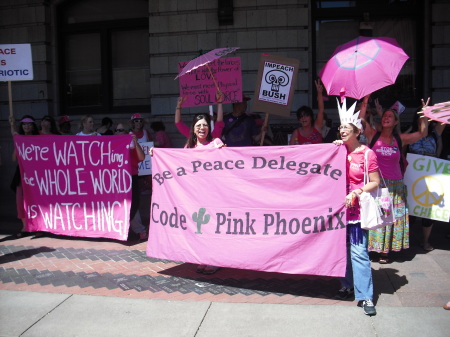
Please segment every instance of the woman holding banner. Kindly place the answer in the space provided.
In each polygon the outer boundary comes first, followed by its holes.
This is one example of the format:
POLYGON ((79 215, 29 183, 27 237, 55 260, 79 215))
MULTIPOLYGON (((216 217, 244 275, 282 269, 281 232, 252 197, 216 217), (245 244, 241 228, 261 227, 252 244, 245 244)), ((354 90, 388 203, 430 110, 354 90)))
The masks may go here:
MULTIPOLYGON (((185 146, 185 148, 189 149, 210 148, 220 148, 224 146, 224 144, 219 137, 213 138, 211 130, 211 118, 209 114, 199 114, 194 117, 190 130, 189 137, 185 146)), ((212 274, 216 272, 219 268, 214 266, 202 265, 197 266, 197 273, 212 274)), ((221 110, 222 103, 219 103, 220 106, 219 111, 221 110)))
MULTIPOLYGON (((395 221, 393 225, 390 225, 371 231, 369 237, 369 251, 380 253, 379 263, 384 264, 389 262, 388 255, 389 251, 398 251, 409 248, 409 220, 406 202, 407 196, 406 187, 403 182, 403 176, 406 165, 403 160, 402 147, 415 142, 422 138, 427 136, 428 122, 427 118, 420 118, 420 127, 418 131, 413 133, 400 133, 400 122, 398 112, 393 108, 389 108, 382 113, 381 122, 381 132, 378 132, 368 124, 364 130, 364 134, 368 141, 369 147, 373 149, 377 157, 381 173, 392 197, 395 216, 395 221)), ((364 98, 359 116, 363 119, 365 118, 365 112, 369 95, 364 98)), ((424 107, 429 103, 422 102, 424 107)))
POLYGON ((347 258, 347 265, 345 277, 341 279, 342 288, 338 291, 337 298, 344 300, 354 294, 355 300, 362 301, 361 305, 366 315, 375 315, 376 311, 373 302, 373 287, 371 265, 368 250, 368 231, 361 228, 361 222, 358 198, 362 192, 369 192, 376 189, 380 182, 378 170, 377 158, 374 152, 366 146, 359 142, 362 127, 361 120, 358 113, 354 114, 355 104, 347 111, 345 99, 341 108, 338 103, 341 124, 339 130, 341 140, 335 141, 335 145, 344 144, 347 150, 347 159, 346 163, 347 179, 347 193, 345 200, 347 227, 347 245, 348 249, 347 258), (364 184, 364 175, 366 162, 364 157, 367 151, 367 169, 370 181, 364 184))
MULTIPOLYGON (((224 127, 223 116, 223 106, 224 94, 220 91, 216 92, 217 110, 217 117, 215 121, 214 129, 210 135, 215 138, 220 138, 222 134, 222 131, 224 127)), ((187 138, 189 138, 192 130, 182 121, 181 116, 181 109, 184 102, 186 101, 186 97, 179 97, 177 101, 177 106, 175 112, 175 125, 181 134, 182 134, 187 138)))
MULTIPOLYGON (((16 205, 17 209, 18 217, 22 222, 22 227, 20 233, 15 234, 17 238, 20 238, 27 229, 26 222, 26 211, 24 205, 23 190, 21 180, 21 176, 18 164, 16 168, 15 174, 11 183, 11 187, 16 194, 16 205)), ((19 134, 20 135, 39 135, 38 127, 37 126, 34 117, 27 115, 23 116, 21 120, 17 131, 15 129, 15 121, 13 116, 11 115, 9 120, 12 136, 19 134)), ((13 161, 17 161, 15 150, 13 153, 13 161)))

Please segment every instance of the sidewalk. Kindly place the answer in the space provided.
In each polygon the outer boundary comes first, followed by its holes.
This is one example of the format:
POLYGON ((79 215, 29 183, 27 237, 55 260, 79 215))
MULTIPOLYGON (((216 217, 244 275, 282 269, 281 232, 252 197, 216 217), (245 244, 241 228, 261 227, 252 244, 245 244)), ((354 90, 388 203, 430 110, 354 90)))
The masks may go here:
POLYGON ((365 316, 355 302, 332 299, 340 285, 336 278, 281 274, 223 268, 213 275, 196 274, 194 265, 145 257, 145 243, 73 238, 49 235, 37 238, 32 236, 16 239, 7 233, 0 236, 0 336, 242 336, 420 336, 450 336, 450 312, 441 308, 450 298, 450 241, 444 237, 450 230, 447 224, 439 224, 433 228, 432 240, 435 250, 427 253, 418 246, 420 229, 413 226, 411 233, 411 248, 392 255, 392 263, 384 265, 373 262, 374 289, 378 315, 371 317, 365 316))

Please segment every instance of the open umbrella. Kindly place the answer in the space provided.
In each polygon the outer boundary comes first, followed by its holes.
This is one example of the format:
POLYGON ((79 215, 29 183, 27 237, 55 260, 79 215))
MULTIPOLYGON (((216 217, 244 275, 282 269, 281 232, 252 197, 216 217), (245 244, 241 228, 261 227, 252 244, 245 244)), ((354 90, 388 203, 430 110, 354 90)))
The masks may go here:
POLYGON ((193 70, 205 65, 207 66, 210 72, 216 86, 218 88, 217 83, 208 65, 208 63, 212 62, 217 59, 223 56, 233 52, 240 47, 230 47, 228 48, 220 48, 214 49, 206 53, 201 55, 194 59, 188 62, 181 72, 174 78, 176 79, 193 70))
POLYGON ((450 124, 450 100, 449 102, 445 102, 436 104, 435 105, 426 107, 422 112, 423 112, 425 116, 433 120, 446 124, 450 124))
POLYGON ((351 41, 337 47, 332 56, 322 69, 319 75, 326 90, 329 95, 345 96, 359 99, 379 89, 389 85, 394 84, 399 73, 404 64, 409 57, 398 44, 395 39, 384 37, 373 38, 369 37, 359 37, 351 41))

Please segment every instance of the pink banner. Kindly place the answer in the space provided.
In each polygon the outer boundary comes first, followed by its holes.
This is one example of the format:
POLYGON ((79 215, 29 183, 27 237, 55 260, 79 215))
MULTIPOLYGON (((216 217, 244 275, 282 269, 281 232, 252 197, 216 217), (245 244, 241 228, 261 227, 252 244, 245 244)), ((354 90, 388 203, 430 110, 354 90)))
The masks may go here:
MULTIPOLYGON (((214 82, 214 78, 224 95, 224 103, 242 102, 242 87, 241 58, 236 57, 218 59, 208 64, 211 70, 211 73, 206 66, 200 67, 178 78, 180 91, 180 96, 187 98, 183 106, 186 107, 192 107, 210 105, 216 105, 216 87, 214 82)), ((179 73, 189 61, 179 63, 178 67, 179 73)))
POLYGON ((332 144, 268 147, 228 147, 217 149, 154 149, 153 162, 153 189, 150 230, 147 252, 148 256, 178 261, 217 266, 294 274, 341 276, 345 275, 346 257, 346 238, 344 201, 345 195, 345 147, 332 144))
POLYGON ((130 145, 132 139, 130 135, 118 136, 21 136, 17 135, 14 138, 21 174, 28 231, 44 231, 62 235, 85 237, 101 237, 122 240, 126 240, 128 235, 131 194, 130 145))

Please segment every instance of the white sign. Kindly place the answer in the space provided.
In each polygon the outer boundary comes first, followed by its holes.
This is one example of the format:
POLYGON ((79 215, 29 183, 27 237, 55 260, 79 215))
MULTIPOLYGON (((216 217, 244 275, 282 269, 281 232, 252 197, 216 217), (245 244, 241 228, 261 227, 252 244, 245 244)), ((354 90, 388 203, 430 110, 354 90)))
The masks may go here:
POLYGON ((8 81, 33 80, 33 70, 31 48, 31 44, 2 44, 0 47, 0 81, 8 81))
POLYGON ((448 222, 450 217, 450 161, 448 161, 432 157, 408 153, 407 156, 408 165, 405 173, 404 182, 407 186, 408 194, 408 204, 409 214, 414 216, 446 222, 448 222))
POLYGON ((288 103, 291 86, 295 68, 293 66, 280 64, 268 61, 265 61, 264 66, 259 95, 259 100, 283 105, 287 105, 288 103))
POLYGON ((139 163, 138 168, 139 172, 138 173, 139 176, 147 175, 151 175, 152 173, 152 164, 151 157, 149 154, 149 149, 153 147, 155 143, 151 142, 141 142, 143 143, 139 143, 143 150, 145 154, 145 159, 141 162, 139 163))

